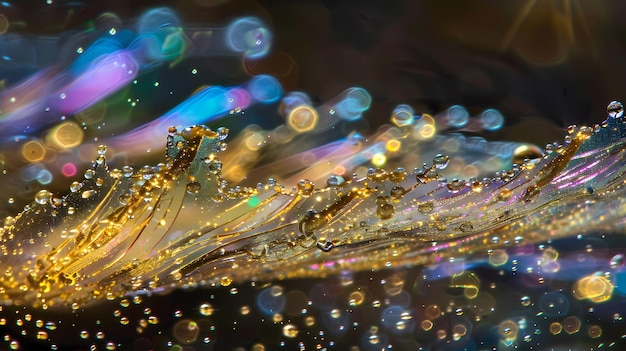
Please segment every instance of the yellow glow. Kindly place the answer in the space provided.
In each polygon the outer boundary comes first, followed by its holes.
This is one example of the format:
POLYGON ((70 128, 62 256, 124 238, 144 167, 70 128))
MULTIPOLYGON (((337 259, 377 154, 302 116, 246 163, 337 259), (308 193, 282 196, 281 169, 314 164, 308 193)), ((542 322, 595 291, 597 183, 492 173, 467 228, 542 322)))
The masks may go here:
POLYGON ((489 259, 488 260, 491 265, 496 266, 496 267, 504 264, 508 261, 509 257, 506 251, 501 249, 496 249, 489 255, 489 259))
POLYGON ((431 330, 433 326, 433 322, 429 320, 423 320, 421 324, 422 329, 425 331, 427 331, 431 330))
POLYGON ((561 333, 562 329, 563 329, 561 324, 558 322, 552 322, 549 328, 551 333, 554 335, 561 333))
POLYGON ((381 153, 376 153, 378 154, 374 154, 371 160, 372 164, 377 167, 383 167, 386 162, 386 157, 385 155, 381 153))
POLYGON ((250 133, 248 137, 246 139, 245 144, 248 149, 252 151, 256 151, 260 149, 264 143, 264 139, 262 134, 257 132, 258 133, 250 133))
POLYGON ((290 128, 299 133, 307 132, 315 128, 318 120, 318 114, 316 110, 310 106, 306 105, 302 105, 293 109, 289 114, 287 118, 287 121, 290 128))
POLYGON ((606 301, 611 298, 614 287, 612 283, 604 276, 595 275, 591 274, 580 279, 574 284, 574 296, 578 299, 588 299, 594 302, 598 303, 606 301))
POLYGON ((349 296, 349 302, 350 306, 357 306, 361 305, 364 302, 365 298, 365 297, 363 293, 359 291, 354 291, 356 292, 352 292, 349 296))
POLYGON ((452 288, 464 288, 464 294, 467 298, 472 299, 476 297, 479 292, 480 282, 478 278, 475 274, 470 272, 465 271, 460 273, 454 274, 451 279, 450 286, 452 288))
POLYGON ((419 133, 422 138, 427 139, 432 138, 434 135, 436 131, 435 127, 432 125, 425 125, 420 128, 420 132, 419 133))
POLYGON ((37 162, 43 160, 46 154, 46 149, 44 145, 40 141, 36 140, 32 140, 25 143, 22 147, 21 154, 24 159, 29 162, 37 162))
POLYGON ((391 139, 386 142, 386 149, 391 152, 395 152, 399 150, 401 146, 401 142, 399 140, 395 139, 391 139))
POLYGON ((580 331, 581 322, 579 318, 575 316, 569 316, 563 320, 563 325, 564 329, 567 334, 572 334, 576 333, 580 331))
POLYGON ((0 14, 0 35, 6 33, 10 25, 10 24, 7 18, 2 14, 0 14))
POLYGON ((81 144, 84 136, 84 132, 80 126, 73 122, 69 121, 60 124, 52 128, 46 135, 45 140, 46 144, 56 148, 62 149, 66 149, 75 147, 81 144))

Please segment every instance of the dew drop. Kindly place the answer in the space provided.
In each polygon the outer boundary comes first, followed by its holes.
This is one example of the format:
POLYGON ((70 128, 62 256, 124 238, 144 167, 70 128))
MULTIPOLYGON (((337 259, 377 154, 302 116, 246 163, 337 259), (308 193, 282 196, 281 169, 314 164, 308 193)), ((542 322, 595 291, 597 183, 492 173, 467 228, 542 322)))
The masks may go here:
POLYGON ((124 206, 127 205, 132 197, 132 195, 128 193, 122 193, 118 198, 119 203, 124 206))
POLYGON ((328 178, 327 183, 327 185, 330 187, 335 186, 339 186, 344 184, 345 182, 344 178, 342 176, 336 175, 332 175, 328 178))
POLYGON ((449 158, 447 155, 441 154, 437 154, 433 159, 433 165, 438 169, 444 169, 448 166, 449 162, 449 158))
POLYGON ((379 205, 376 212, 378 217, 383 220, 391 218, 393 216, 395 209, 393 205, 391 204, 386 203, 384 204, 379 205))
POLYGON ((618 101, 613 101, 608 104, 607 109, 608 115, 612 118, 618 118, 622 117, 624 112, 624 108, 622 103, 618 101))
POLYGON ((96 192, 95 190, 85 190, 87 191, 83 191, 81 195, 83 199, 87 199, 93 196, 96 192))
POLYGON ((297 186, 298 190, 298 194, 305 197, 309 196, 313 193, 314 189, 314 183, 307 179, 303 179, 298 182, 297 186))
POLYGON ((187 184, 186 189, 187 193, 192 194, 197 194, 199 193, 201 188, 201 184, 197 182, 191 182, 187 184))
POLYGON ((434 203, 430 201, 429 201, 422 203, 418 204, 418 211, 421 213, 426 214, 434 212, 434 203))
POLYGON ((97 151, 98 155, 102 155, 106 154, 107 148, 107 146, 105 145, 99 145, 97 149, 97 151))
POLYGON ((153 168, 151 166, 145 165, 141 170, 141 175, 143 179, 147 180, 151 179, 154 174, 155 173, 153 168))
POLYGON ((406 192, 406 191, 403 187, 395 185, 390 191, 390 194, 392 198, 396 199, 400 199, 406 192))
POLYGON ((613 256, 610 261, 610 266, 611 268, 615 268, 620 267, 624 265, 624 255, 620 254, 616 254, 618 255, 613 256))
POLYGON ((132 167, 130 166, 124 166, 122 169, 122 170, 124 177, 128 178, 131 177, 134 171, 132 167))
POLYGON ((224 127, 221 127, 217 129, 218 136, 218 140, 221 141, 225 140, 227 137, 229 133, 229 129, 224 127))
POLYGON ((464 181, 458 179, 454 179, 449 183, 447 184, 447 188, 448 188, 450 192, 455 193, 461 190, 465 185, 464 181))
POLYGON ((92 169, 89 169, 85 171, 84 176, 85 179, 92 179, 95 173, 96 172, 92 169))
POLYGON ((43 205, 49 202, 52 196, 52 194, 50 191, 46 190, 41 190, 35 194, 35 201, 39 204, 43 205))

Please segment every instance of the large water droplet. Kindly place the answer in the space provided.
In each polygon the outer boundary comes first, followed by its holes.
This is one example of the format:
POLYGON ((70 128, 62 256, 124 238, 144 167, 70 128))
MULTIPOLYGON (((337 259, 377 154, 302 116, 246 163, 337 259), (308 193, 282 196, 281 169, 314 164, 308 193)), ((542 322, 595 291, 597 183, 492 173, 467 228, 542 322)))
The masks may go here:
POLYGON ((332 175, 328 178, 327 183, 327 185, 330 186, 339 186, 344 184, 345 182, 344 178, 342 176, 336 175, 332 175))
POLYGON ((446 168, 449 162, 449 158, 447 155, 441 154, 437 154, 433 159, 433 165, 438 169, 442 169, 446 168))
POLYGON ((228 129, 224 127, 220 127, 217 129, 218 137, 219 141, 222 141, 226 139, 229 133, 229 129, 228 129))
POLYGON ((618 118, 622 117, 624 112, 624 108, 622 103, 618 101, 611 101, 607 107, 607 111, 609 116, 613 118, 618 118))
POLYGON ((39 204, 43 205, 50 201, 52 194, 50 191, 46 190, 41 190, 35 194, 35 201, 39 204))
POLYGON ((151 179, 154 174, 155 173, 153 168, 150 166, 147 165, 143 166, 140 172, 143 179, 147 180, 151 179))
POLYGON ((132 176, 134 171, 132 167, 128 166, 123 166, 122 170, 124 177, 128 177, 127 178, 132 176))
POLYGON ((298 192, 298 194, 305 197, 311 195, 314 190, 314 185, 311 181, 307 179, 303 179, 298 182, 297 186, 298 192))
POLYGON ((89 169, 85 171, 84 176, 85 179, 92 179, 95 173, 96 172, 92 169, 89 169))
POLYGON ((70 186, 70 191, 73 192, 77 192, 82 186, 82 184, 76 181, 74 181, 70 186))

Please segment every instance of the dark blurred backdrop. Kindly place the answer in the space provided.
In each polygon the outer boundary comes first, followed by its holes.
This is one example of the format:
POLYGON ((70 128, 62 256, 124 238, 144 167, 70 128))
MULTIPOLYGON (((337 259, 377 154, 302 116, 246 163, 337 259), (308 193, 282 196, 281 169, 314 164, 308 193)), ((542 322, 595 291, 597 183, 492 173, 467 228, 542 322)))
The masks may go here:
POLYGON ((598 123, 606 116, 605 107, 610 100, 626 97, 626 90, 620 80, 624 72, 626 33, 622 15, 625 5, 618 1, 551 0, 472 0, 468 1, 432 0, 187 0, 154 1, 142 0, 83 1, 3 1, 0 11, 10 22, 10 31, 38 35, 57 35, 68 31, 85 29, 104 12, 109 11, 126 20, 135 18, 147 9, 163 5, 176 9, 187 26, 224 25, 241 15, 254 15, 267 21, 274 35, 275 44, 270 55, 262 60, 247 64, 251 72, 276 74, 287 90, 303 90, 317 101, 323 101, 350 86, 363 86, 373 95, 375 102, 366 118, 386 121, 392 108, 399 103, 410 103, 417 111, 435 113, 453 104, 462 104, 472 112, 490 108, 498 108, 507 119, 507 128, 497 136, 501 139, 530 141, 541 145, 561 135, 560 129, 572 123, 598 123))

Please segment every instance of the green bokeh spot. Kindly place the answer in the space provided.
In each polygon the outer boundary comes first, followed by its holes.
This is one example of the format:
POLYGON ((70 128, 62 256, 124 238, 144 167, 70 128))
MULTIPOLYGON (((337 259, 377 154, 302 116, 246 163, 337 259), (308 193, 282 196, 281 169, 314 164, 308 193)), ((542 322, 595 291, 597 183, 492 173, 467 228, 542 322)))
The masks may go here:
POLYGON ((260 202, 259 198, 257 196, 253 196, 249 198, 247 203, 248 205, 249 206, 253 208, 254 207, 258 206, 260 202))

